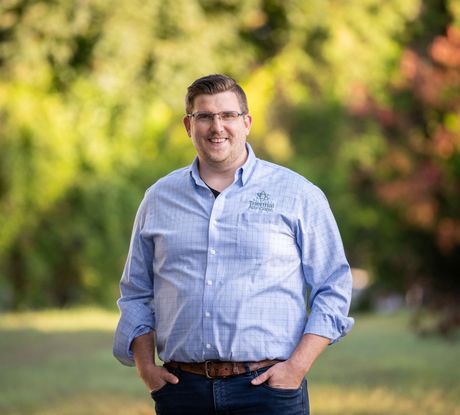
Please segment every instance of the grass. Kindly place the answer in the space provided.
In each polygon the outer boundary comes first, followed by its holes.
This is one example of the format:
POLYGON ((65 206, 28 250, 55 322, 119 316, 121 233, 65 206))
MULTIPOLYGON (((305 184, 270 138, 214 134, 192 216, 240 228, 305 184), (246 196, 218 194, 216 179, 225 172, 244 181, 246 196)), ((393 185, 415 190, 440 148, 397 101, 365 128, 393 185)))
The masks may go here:
MULTIPOLYGON (((0 315, 0 415, 115 415, 119 414, 142 415, 153 414, 153 403, 133 368, 122 367, 111 355, 111 342, 118 314, 96 309, 74 309, 63 311, 49 311, 0 315)), ((308 376, 310 399, 313 415, 345 414, 350 415, 426 415, 460 415, 460 342, 433 338, 420 339, 407 329, 407 315, 400 314, 391 316, 358 316, 355 328, 346 338, 323 353, 308 376)))

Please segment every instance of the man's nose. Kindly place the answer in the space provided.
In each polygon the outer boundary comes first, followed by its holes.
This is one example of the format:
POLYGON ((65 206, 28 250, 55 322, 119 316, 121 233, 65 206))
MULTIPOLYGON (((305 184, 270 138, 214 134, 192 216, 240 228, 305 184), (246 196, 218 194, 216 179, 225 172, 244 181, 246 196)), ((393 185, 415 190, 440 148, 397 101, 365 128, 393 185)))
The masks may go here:
POLYGON ((223 123, 219 115, 220 114, 214 114, 211 125, 211 128, 217 130, 217 131, 221 131, 223 128, 223 123))

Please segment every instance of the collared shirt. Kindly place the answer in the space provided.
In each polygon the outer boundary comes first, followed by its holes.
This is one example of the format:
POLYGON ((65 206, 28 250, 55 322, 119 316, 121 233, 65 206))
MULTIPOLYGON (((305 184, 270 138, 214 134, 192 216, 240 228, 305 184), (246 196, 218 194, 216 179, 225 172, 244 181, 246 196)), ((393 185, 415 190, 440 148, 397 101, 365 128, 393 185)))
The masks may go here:
POLYGON ((202 362, 207 360, 240 361, 259 361, 265 359, 288 359, 305 333, 313 333, 336 341, 351 329, 354 320, 347 317, 351 296, 351 275, 335 220, 324 194, 306 179, 286 168, 256 158, 251 148, 247 143, 248 157, 244 165, 236 171, 234 182, 216 198, 200 177, 197 158, 190 167, 177 170, 159 180, 147 190, 136 217, 128 257, 120 285, 121 296, 118 302, 121 314, 114 341, 114 355, 124 364, 133 365, 130 343, 136 336, 154 330, 158 354, 163 361, 202 362))

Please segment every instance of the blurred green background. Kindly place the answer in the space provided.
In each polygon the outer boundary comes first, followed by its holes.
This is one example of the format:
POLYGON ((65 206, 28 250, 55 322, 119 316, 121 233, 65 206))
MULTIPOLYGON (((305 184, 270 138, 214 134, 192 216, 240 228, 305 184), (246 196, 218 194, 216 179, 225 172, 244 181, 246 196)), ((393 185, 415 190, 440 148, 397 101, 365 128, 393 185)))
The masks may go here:
POLYGON ((211 73, 225 73, 236 78, 246 90, 254 123, 249 139, 258 156, 292 168, 324 189, 338 222, 355 279, 353 309, 362 314, 354 332, 318 363, 318 385, 324 385, 317 414, 454 413, 460 374, 444 374, 445 382, 427 382, 422 367, 452 371, 452 359, 459 359, 460 284, 460 2, 452 0, 284 0, 79 0, 0 0, 0 311, 0 343, 3 385, 24 385, 25 390, 11 389, 28 404, 21 407, 13 394, 0 399, 0 413, 21 413, 150 413, 137 399, 141 386, 132 370, 117 367, 110 355, 110 340, 116 319, 114 308, 135 212, 146 188, 162 175, 192 162, 195 152, 182 126, 185 89, 195 78, 211 73), (53 390, 60 390, 60 354, 64 349, 63 367, 77 355, 77 368, 93 381, 80 381, 75 403, 84 395, 92 409, 73 412, 70 408, 46 411, 46 392, 39 376, 43 368, 53 390), (390 375, 397 360, 410 374, 405 381, 395 382, 390 375), (383 362, 370 352, 388 344, 389 339, 394 339, 383 362), (345 381, 353 355, 353 379, 360 379, 355 390, 345 381), (61 321, 50 332, 33 322, 61 321), (72 308, 92 306, 57 313, 29 310, 72 308), (125 393, 127 406, 116 412, 121 398, 116 388, 125 393), (118 385, 98 389, 99 381, 118 385), (345 413, 339 397, 348 399, 345 413), (404 356, 414 363, 404 366, 404 356))

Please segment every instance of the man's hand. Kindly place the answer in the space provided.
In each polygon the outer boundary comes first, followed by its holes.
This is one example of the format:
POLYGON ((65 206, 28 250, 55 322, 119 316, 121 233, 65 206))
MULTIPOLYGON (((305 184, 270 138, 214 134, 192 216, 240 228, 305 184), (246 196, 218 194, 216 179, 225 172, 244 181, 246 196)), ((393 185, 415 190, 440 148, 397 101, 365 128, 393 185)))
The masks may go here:
POLYGON ((137 337, 133 340, 131 347, 134 355, 134 359, 136 366, 139 375, 146 385, 150 392, 156 391, 162 388, 167 383, 177 384, 180 380, 178 378, 163 367, 155 365, 154 358, 154 351, 155 349, 153 332, 148 333, 137 337))
POLYGON ((179 380, 176 376, 169 372, 166 368, 152 364, 146 364, 138 367, 138 371, 139 375, 146 385, 150 392, 158 391, 167 383, 178 384, 179 380))
POLYGON ((267 381, 269 386, 281 389, 298 389, 306 373, 301 369, 294 367, 289 360, 276 364, 250 382, 254 385, 259 385, 267 381))
POLYGON ((288 360, 276 364, 259 376, 251 381, 252 385, 259 385, 268 380, 268 385, 275 388, 288 389, 297 389, 305 376, 310 369, 313 363, 323 350, 330 343, 330 339, 320 336, 312 334, 304 334, 301 340, 288 360))

